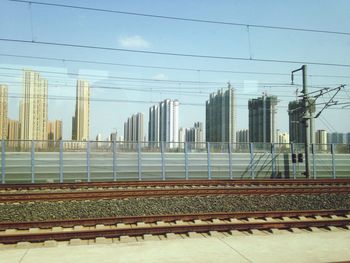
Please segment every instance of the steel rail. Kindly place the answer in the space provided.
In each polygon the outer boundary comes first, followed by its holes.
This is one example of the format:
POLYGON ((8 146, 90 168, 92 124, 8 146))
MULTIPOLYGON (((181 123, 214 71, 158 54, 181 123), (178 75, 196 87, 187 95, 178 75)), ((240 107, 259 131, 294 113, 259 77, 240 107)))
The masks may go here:
POLYGON ((179 220, 185 221, 204 220, 210 220, 214 219, 227 220, 233 218, 239 219, 256 218, 264 218, 268 217, 275 218, 305 216, 303 217, 328 216, 333 215, 346 217, 350 212, 350 210, 293 210, 289 211, 266 211, 244 212, 221 212, 207 213, 185 214, 154 215, 130 216, 107 217, 103 218, 66 219, 59 220, 41 221, 11 222, 0 222, 0 230, 13 229, 22 230, 26 230, 30 228, 35 228, 46 229, 54 227, 73 227, 78 225, 81 226, 94 226, 98 224, 109 225, 114 225, 119 223, 130 224, 134 224, 139 222, 150 223, 155 223, 159 221, 166 222, 173 222, 179 220))
POLYGON ((140 236, 148 234, 157 235, 163 235, 168 233, 183 234, 190 232, 205 233, 211 231, 216 231, 225 232, 233 230, 245 231, 249 231, 254 229, 259 230, 284 229, 299 228, 321 227, 325 228, 330 226, 343 227, 350 225, 350 219, 345 219, 303 220, 294 220, 266 222, 244 222, 234 223, 230 222, 224 223, 202 224, 182 225, 157 226, 125 228, 105 229, 84 230, 76 231, 44 232, 46 233, 28 233, 1 235, 0 238, 0 243, 7 244, 11 244, 21 242, 43 242, 48 240, 65 241, 78 238, 81 239, 93 239, 98 237, 115 238, 122 236, 140 236))
POLYGON ((0 190, 17 190, 34 189, 32 190, 41 189, 75 189, 87 187, 88 188, 99 187, 103 188, 108 187, 136 187, 159 186, 208 186, 233 185, 237 186, 242 185, 313 185, 324 184, 337 185, 350 184, 350 179, 319 179, 315 180, 305 179, 299 179, 295 180, 287 179, 271 179, 249 180, 204 180, 198 179, 200 180, 192 180, 146 181, 121 181, 117 182, 113 181, 103 182, 85 182, 63 183, 42 183, 28 184, 30 183, 22 184, 0 184, 0 190))
POLYGON ((34 201, 77 200, 115 199, 121 198, 152 197, 186 196, 199 196, 222 195, 265 195, 288 194, 311 194, 334 193, 350 193, 350 186, 311 186, 307 187, 270 187, 266 188, 262 187, 256 188, 210 188, 166 189, 144 189, 120 190, 90 191, 68 192, 49 192, 13 193, 0 193, 0 202, 11 202, 34 201))

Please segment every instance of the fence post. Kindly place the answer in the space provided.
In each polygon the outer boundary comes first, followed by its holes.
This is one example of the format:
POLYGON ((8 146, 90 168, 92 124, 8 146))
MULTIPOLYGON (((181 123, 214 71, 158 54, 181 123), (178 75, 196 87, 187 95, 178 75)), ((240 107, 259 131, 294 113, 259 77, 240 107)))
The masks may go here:
POLYGON ((229 177, 232 181, 233 177, 232 164, 232 147, 231 143, 228 143, 228 147, 229 161, 229 177))
POLYGON ((207 142, 207 163, 208 175, 208 179, 211 180, 211 166, 210 151, 210 144, 211 143, 207 142))
POLYGON ((185 179, 187 180, 189 179, 188 168, 188 149, 187 142, 184 142, 184 150, 185 166, 185 179))
POLYGON ((271 162, 272 178, 276 178, 276 163, 275 148, 275 144, 273 143, 271 143, 271 159, 272 157, 271 162))
POLYGON ((141 143, 139 142, 137 143, 138 157, 138 180, 141 181, 142 179, 142 173, 141 158, 141 143))
POLYGON ((113 138, 112 149, 112 163, 113 177, 113 181, 116 181, 117 180, 116 167, 116 143, 115 138, 113 138))
POLYGON ((165 177, 165 167, 164 152, 164 143, 162 140, 161 145, 161 160, 162 176, 162 180, 163 180, 167 179, 165 177))
POLYGON ((312 157, 313 173, 313 179, 316 179, 316 170, 315 155, 315 145, 313 144, 311 144, 312 157))
POLYGON ((35 183, 35 142, 33 139, 31 142, 31 183, 35 183))
POLYGON ((85 143, 87 144, 86 147, 87 148, 86 150, 87 152, 86 151, 87 155, 87 181, 89 182, 91 181, 90 170, 90 142, 89 140, 85 143))
POLYGON ((336 175, 335 160, 334 145, 332 142, 331 146, 332 162, 332 171, 333 179, 336 179, 336 175))
POLYGON ((63 170, 63 142, 64 141, 60 140, 59 145, 59 152, 60 150, 59 155, 59 182, 62 183, 63 183, 64 179, 63 170))
POLYGON ((253 143, 250 143, 249 145, 250 157, 250 161, 249 166, 250 174, 252 179, 255 179, 254 169, 253 165, 254 159, 254 147, 253 143))
POLYGON ((5 141, 3 138, 1 142, 1 147, 2 151, 1 156, 2 159, 1 160, 2 169, 1 170, 2 177, 1 181, 3 185, 5 182, 5 164, 6 166, 5 157, 5 141))

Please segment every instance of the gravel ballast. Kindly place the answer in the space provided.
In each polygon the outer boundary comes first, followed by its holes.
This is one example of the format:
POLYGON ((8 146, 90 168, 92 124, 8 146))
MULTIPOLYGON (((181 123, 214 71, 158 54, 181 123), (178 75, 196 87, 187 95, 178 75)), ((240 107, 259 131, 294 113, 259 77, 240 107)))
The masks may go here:
POLYGON ((41 202, 19 203, 15 204, 7 203, 0 204, 0 222, 37 221, 47 220, 89 218, 121 216, 156 215, 192 213, 219 212, 260 211, 297 210, 347 209, 350 209, 350 194, 321 194, 319 195, 274 195, 264 196, 260 195, 242 196, 244 195, 234 196, 185 197, 153 198, 139 198, 104 200, 78 201, 41 202))

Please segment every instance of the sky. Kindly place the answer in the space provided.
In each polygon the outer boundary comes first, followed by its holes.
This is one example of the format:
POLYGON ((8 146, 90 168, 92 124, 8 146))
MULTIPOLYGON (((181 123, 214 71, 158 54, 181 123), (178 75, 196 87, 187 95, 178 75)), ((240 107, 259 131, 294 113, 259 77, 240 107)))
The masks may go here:
MULTIPOLYGON (((49 120, 59 119, 63 121, 63 139, 71 139, 71 119, 75 110, 75 87, 77 79, 88 79, 91 84, 90 121, 90 138, 94 139, 99 132, 104 139, 115 130, 123 136, 123 124, 133 113, 142 112, 145 116, 145 132, 147 128, 149 107, 167 98, 180 100, 179 118, 181 127, 191 127, 197 121, 205 123, 205 101, 209 98, 209 94, 226 87, 228 82, 234 87, 237 101, 237 129, 246 129, 248 125, 248 100, 265 94, 277 96, 279 100, 277 110, 277 129, 288 132, 287 103, 300 95, 302 81, 300 72, 295 75, 295 85, 291 85, 290 71, 300 68, 303 62, 317 62, 329 64, 340 64, 344 66, 307 64, 309 92, 325 87, 337 87, 342 84, 346 85, 335 98, 340 103, 350 102, 350 34, 332 34, 261 28, 246 25, 265 25, 281 27, 304 28, 329 31, 350 32, 350 1, 212 1, 208 0, 146 1, 95 1, 85 0, 37 1, 136 13, 238 23, 245 25, 241 26, 173 20, 125 14, 49 6, 4 0, 0 0, 1 21, 0 26, 0 84, 7 84, 9 88, 9 118, 18 119, 19 98, 21 94, 23 69, 37 70, 49 83, 49 120), (194 54, 203 56, 253 58, 247 61, 219 58, 151 54, 121 51, 126 50, 186 54, 194 54), (112 48, 112 50, 39 44, 38 42, 62 43, 77 45, 112 48), (256 59, 281 60, 302 63, 284 63, 256 61, 256 59), (13 40, 24 40, 32 43, 13 42, 13 40)), ((339 105, 326 109, 316 120, 316 129, 324 129, 330 132, 350 132, 349 107, 345 108, 339 105)), ((330 98, 328 94, 318 98, 318 112, 330 98)))

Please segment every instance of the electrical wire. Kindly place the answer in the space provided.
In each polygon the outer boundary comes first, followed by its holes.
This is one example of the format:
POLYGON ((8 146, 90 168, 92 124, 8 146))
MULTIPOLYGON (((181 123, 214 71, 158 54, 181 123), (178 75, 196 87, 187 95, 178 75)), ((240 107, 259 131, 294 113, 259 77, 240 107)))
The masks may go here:
POLYGON ((9 0, 13 2, 27 3, 46 6, 55 7, 75 9, 86 10, 90 11, 112 13, 126 15, 145 17, 151 18, 173 20, 178 21, 191 22, 212 24, 230 26, 235 26, 257 28, 280 30, 296 31, 316 33, 343 35, 350 36, 350 32, 335 31, 329 30, 324 30, 308 28, 287 27, 279 26, 274 26, 259 24, 250 24, 234 22, 200 19, 181 17, 169 16, 152 14, 131 12, 124 11, 118 10, 106 9, 89 7, 73 5, 67 5, 63 4, 42 2, 22 0, 9 0))
MULTIPOLYGON (((63 58, 52 57, 40 56, 32 56, 22 55, 8 54, 0 53, 0 56, 9 57, 30 59, 43 60, 55 61, 64 63, 67 62, 77 63, 92 64, 107 65, 111 66, 130 67, 138 68, 157 69, 171 70, 180 71, 207 72, 215 73, 236 74, 261 75, 289 76, 290 78, 290 73, 271 72, 257 71, 237 71, 218 69, 197 68, 179 67, 171 67, 150 65, 130 64, 117 63, 104 61, 92 60, 83 60, 63 58)), ((340 75, 308 74, 309 77, 334 78, 350 78, 350 75, 340 75)))
POLYGON ((93 49, 108 51, 126 52, 139 54, 158 55, 168 56, 187 57, 204 59, 227 60, 249 61, 260 62, 276 63, 297 64, 305 64, 321 66, 346 67, 350 67, 350 64, 332 63, 321 62, 311 61, 303 61, 275 59, 255 58, 224 56, 206 55, 200 54, 180 53, 170 52, 152 51, 118 48, 101 46, 89 45, 85 45, 69 43, 55 42, 30 40, 9 38, 0 38, 0 41, 13 43, 32 44, 53 46, 74 48, 93 49))

